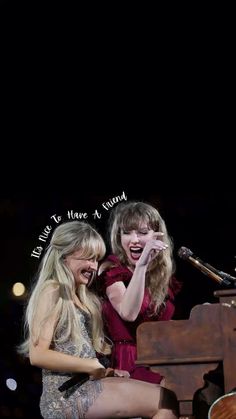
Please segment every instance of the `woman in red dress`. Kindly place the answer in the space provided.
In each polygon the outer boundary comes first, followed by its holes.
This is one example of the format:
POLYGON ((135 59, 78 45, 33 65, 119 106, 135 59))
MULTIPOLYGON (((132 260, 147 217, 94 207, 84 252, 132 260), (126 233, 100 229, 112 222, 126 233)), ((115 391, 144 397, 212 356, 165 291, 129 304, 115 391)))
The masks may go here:
POLYGON ((159 374, 153 372, 144 366, 135 366, 137 356, 136 347, 136 329, 142 322, 165 320, 171 319, 174 313, 174 298, 181 286, 173 276, 174 268, 172 253, 173 246, 164 222, 157 209, 147 203, 139 202, 127 202, 118 205, 111 213, 110 228, 110 237, 112 253, 100 266, 100 286, 103 292, 104 299, 103 306, 103 315, 108 335, 113 342, 112 359, 112 367, 128 370, 132 378, 159 384, 162 378, 159 374))

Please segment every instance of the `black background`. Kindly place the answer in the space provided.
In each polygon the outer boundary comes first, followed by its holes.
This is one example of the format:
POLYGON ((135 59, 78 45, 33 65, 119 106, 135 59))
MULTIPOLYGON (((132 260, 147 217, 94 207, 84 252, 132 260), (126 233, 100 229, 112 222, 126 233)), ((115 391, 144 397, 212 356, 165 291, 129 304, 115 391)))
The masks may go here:
POLYGON ((178 258, 177 251, 182 245, 188 247, 201 259, 234 276, 235 260, 236 207, 235 192, 235 117, 233 109, 235 94, 233 50, 231 43, 233 27, 228 21, 231 12, 227 10, 226 28, 224 26, 224 10, 205 10, 181 11, 170 10, 161 16, 164 28, 157 22, 150 23, 150 10, 147 17, 148 28, 145 33, 144 19, 137 19, 137 27, 131 28, 134 23, 133 12, 120 10, 121 16, 128 16, 120 31, 120 21, 116 27, 112 17, 99 20, 92 9, 86 16, 81 12, 82 20, 87 19, 87 30, 78 35, 71 21, 74 11, 56 7, 50 10, 26 1, 2 0, 0 17, 2 46, 1 57, 1 110, 0 219, 1 249, 0 282, 1 338, 0 417, 38 419, 41 388, 41 372, 19 357, 15 349, 22 337, 22 317, 25 300, 12 298, 11 286, 20 280, 28 287, 38 268, 39 260, 30 256, 32 251, 39 243, 38 237, 55 213, 67 220, 67 210, 90 213, 89 219, 106 238, 106 224, 109 214, 101 204, 125 191, 129 200, 143 200, 157 207, 165 220, 175 246, 176 276, 185 283, 177 301, 176 319, 187 319, 193 305, 214 301, 213 292, 220 286, 188 263, 178 258), (9 391, 4 381, 9 377, 15 378, 18 384, 17 391, 9 391), (102 215, 101 219, 93 220, 92 214, 97 209, 102 215), (69 32, 67 32, 64 12, 68 12, 69 32))

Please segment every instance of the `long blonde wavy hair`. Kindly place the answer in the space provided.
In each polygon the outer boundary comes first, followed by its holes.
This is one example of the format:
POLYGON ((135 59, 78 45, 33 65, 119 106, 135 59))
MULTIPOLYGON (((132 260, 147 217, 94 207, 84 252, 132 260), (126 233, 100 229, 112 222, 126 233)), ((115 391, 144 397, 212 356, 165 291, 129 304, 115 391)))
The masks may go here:
POLYGON ((173 253, 173 244, 171 239, 168 234, 166 226, 164 221, 157 209, 147 203, 141 202, 133 202, 120 203, 111 213, 109 224, 110 240, 112 252, 117 256, 122 264, 127 265, 129 264, 126 254, 121 244, 121 229, 128 231, 137 230, 143 222, 152 230, 164 233, 163 240, 169 247, 164 252, 160 252, 149 264, 146 275, 146 286, 149 290, 154 309, 154 313, 156 313, 164 301, 168 292, 168 288, 172 274, 174 273, 175 268, 172 255, 173 253))
POLYGON ((81 284, 75 289, 75 282, 72 273, 65 264, 65 257, 73 253, 78 250, 82 251, 81 257, 86 259, 95 258, 99 261, 105 254, 105 245, 103 239, 95 229, 87 223, 78 221, 74 221, 64 223, 57 227, 54 232, 49 245, 40 265, 39 269, 38 278, 30 297, 25 315, 25 320, 24 324, 26 336, 26 340, 19 346, 18 351, 27 357, 29 353, 29 337, 33 335, 33 326, 40 298, 43 292, 53 288, 59 288, 59 296, 58 300, 49 313, 45 314, 45 318, 41 321, 37 336, 34 335, 34 340, 36 342, 45 323, 49 317, 55 312, 57 316, 57 322, 54 333, 53 339, 59 342, 64 342, 71 339, 80 351, 83 344, 81 330, 74 302, 74 297, 77 293, 82 308, 90 314, 92 327, 92 341, 94 349, 100 353, 106 354, 110 353, 110 346, 104 341, 103 327, 100 302, 96 295, 88 289, 87 285, 81 284), (63 334, 59 333, 63 328, 63 334))

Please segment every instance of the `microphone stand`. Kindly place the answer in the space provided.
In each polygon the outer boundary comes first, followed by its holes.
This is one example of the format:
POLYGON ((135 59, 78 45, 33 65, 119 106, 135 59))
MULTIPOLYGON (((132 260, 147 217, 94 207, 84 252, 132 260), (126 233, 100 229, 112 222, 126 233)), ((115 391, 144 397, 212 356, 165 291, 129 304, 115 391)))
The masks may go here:
POLYGON ((203 273, 211 278, 217 282, 221 285, 224 285, 228 287, 236 287, 236 278, 222 271, 220 271, 209 264, 202 261, 199 257, 195 256, 191 250, 183 246, 179 249, 178 254, 178 256, 187 261, 191 263, 198 269, 203 273))
POLYGON ((231 286, 236 287, 236 278, 235 278, 228 274, 222 271, 219 271, 218 274, 222 277, 223 283, 229 286, 231 286))

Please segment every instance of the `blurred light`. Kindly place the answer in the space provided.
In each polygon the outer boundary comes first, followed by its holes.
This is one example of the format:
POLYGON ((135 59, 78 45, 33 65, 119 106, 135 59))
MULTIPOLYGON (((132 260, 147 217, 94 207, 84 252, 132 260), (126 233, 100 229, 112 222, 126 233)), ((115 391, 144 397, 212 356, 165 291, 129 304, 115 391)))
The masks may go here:
POLYGON ((6 385, 10 390, 15 391, 17 387, 17 383, 14 379, 10 378, 9 377, 6 381, 6 385))
POLYGON ((23 283, 18 282, 14 284, 12 288, 12 291, 15 296, 21 296, 23 295, 25 291, 25 287, 23 283))

